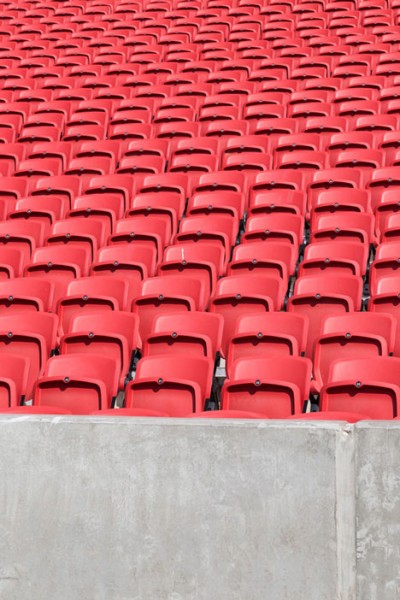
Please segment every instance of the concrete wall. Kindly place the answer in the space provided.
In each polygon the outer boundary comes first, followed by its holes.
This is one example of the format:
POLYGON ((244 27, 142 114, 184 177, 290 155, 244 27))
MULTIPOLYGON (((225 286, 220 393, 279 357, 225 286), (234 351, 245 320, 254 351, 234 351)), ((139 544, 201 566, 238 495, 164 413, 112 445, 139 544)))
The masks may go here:
POLYGON ((400 423, 361 423, 354 426, 337 423, 175 420, 110 418, 2 416, 0 420, 0 600, 400 600, 400 423))
POLYGON ((355 600, 354 464, 353 427, 342 424, 275 423, 130 419, 9 416, 0 418, 0 600, 355 600))
POLYGON ((357 531, 357 579, 359 600, 399 600, 400 595, 400 424, 387 423, 361 423, 357 426, 356 465, 357 531))

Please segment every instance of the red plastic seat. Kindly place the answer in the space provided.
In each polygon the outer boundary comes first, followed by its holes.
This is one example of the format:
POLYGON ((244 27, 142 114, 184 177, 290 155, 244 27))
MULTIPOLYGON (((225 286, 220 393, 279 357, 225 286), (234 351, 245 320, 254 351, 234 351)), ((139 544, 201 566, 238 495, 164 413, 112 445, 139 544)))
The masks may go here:
POLYGON ((41 222, 27 219, 29 220, 11 220, 0 222, 0 245, 5 247, 19 250, 23 252, 26 260, 32 255, 36 247, 42 245, 44 241, 45 226, 41 222))
POLYGON ((243 235, 243 241, 249 242, 260 241, 271 243, 278 241, 288 243, 297 247, 303 242, 304 228, 304 220, 300 215, 294 214, 287 214, 275 213, 252 216, 247 220, 246 227, 246 231, 243 235))
POLYGON ((387 356, 394 351, 397 324, 392 315, 362 312, 357 312, 336 316, 326 317, 321 326, 321 334, 315 343, 313 388, 319 391, 322 385, 327 383, 331 365, 337 360, 350 360, 356 358, 373 358, 379 356, 387 356))
POLYGON ((140 333, 142 341, 151 333, 153 321, 155 317, 166 313, 168 314, 177 312, 198 310, 201 302, 202 286, 200 280, 171 275, 167 277, 156 277, 145 280, 142 285, 142 294, 132 301, 132 311, 139 315, 140 333))
POLYGON ((314 227, 311 237, 311 242, 328 241, 335 241, 338 243, 344 241, 358 241, 359 243, 368 245, 375 242, 374 225, 374 216, 370 213, 338 212, 334 215, 326 214, 320 214, 314 218, 314 227))
POLYGON ((42 312, 32 312, 28 313, 20 313, 9 316, 0 316, 0 354, 23 356, 29 360, 29 376, 26 384, 26 388, 22 389, 22 393, 28 400, 31 396, 32 386, 37 377, 42 373, 49 358, 56 345, 56 332, 58 323, 58 319, 56 315, 42 312))
POLYGON ((224 327, 222 345, 222 352, 223 356, 227 356, 228 345, 234 334, 237 322, 239 317, 253 313, 261 314, 275 310, 279 310, 282 306, 284 294, 284 286, 281 278, 277 275, 268 274, 268 277, 264 276, 240 275, 220 279, 217 286, 216 293, 210 302, 210 312, 221 314, 224 318, 224 327))
POLYGON ((32 277, 38 277, 48 279, 54 282, 55 287, 53 308, 60 296, 64 295, 68 284, 72 280, 88 274, 91 257, 89 248, 73 247, 66 245, 53 245, 39 248, 33 253, 31 262, 25 269, 25 276, 32 277))
POLYGON ((253 358, 237 360, 232 366, 230 378, 226 380, 222 389, 222 410, 244 410, 264 414, 268 414, 270 418, 284 418, 290 415, 302 412, 304 402, 309 398, 312 363, 309 359, 290 356, 291 357, 272 357, 268 359, 253 358))
POLYGON ((0 281, 0 314, 7 315, 17 310, 18 313, 28 311, 41 311, 50 312, 53 305, 54 285, 51 281, 26 277, 21 277, 0 281))
POLYGON ((262 241, 246 244, 240 244, 234 248, 231 261, 228 268, 228 275, 238 275, 253 274, 268 275, 270 273, 274 273, 281 277, 284 284, 287 285, 288 280, 288 276, 294 272, 297 256, 296 250, 289 244, 279 242, 272 244, 266 243, 262 241))
POLYGON ((337 277, 315 276, 300 277, 296 281, 293 296, 289 297, 287 308, 288 312, 293 312, 309 317, 309 332, 306 351, 306 356, 312 356, 313 354, 315 340, 320 333, 320 328, 324 317, 359 310, 361 306, 362 278, 350 275, 337 277))
POLYGON ((42 376, 36 382, 34 390, 33 402, 34 406, 52 406, 68 410, 75 414, 89 414, 96 410, 111 408, 113 397, 117 395, 119 374, 118 365, 111 357, 92 354, 78 354, 57 356, 49 360, 42 376))
POLYGON ((104 247, 99 250, 96 259, 92 264, 91 269, 91 274, 96 276, 101 275, 113 276, 124 279, 128 282, 130 291, 129 292, 130 297, 138 288, 138 284, 143 280, 150 276, 154 276, 157 256, 155 248, 137 245, 125 244, 104 247))
POLYGON ((336 361, 331 365, 327 383, 321 390, 320 401, 321 411, 352 411, 369 415, 373 419, 391 419, 400 415, 400 359, 391 357, 374 358, 336 361))
POLYGON ((263 314, 243 315, 237 320, 234 334, 229 344, 227 362, 227 373, 230 374, 235 361, 244 358, 248 359, 269 358, 273 356, 299 356, 305 352, 308 327, 308 318, 302 315, 297 315, 293 313, 279 312, 272 312, 263 314))
POLYGON ((120 377, 119 382, 119 388, 123 390, 125 380, 130 374, 133 358, 133 354, 141 344, 138 331, 138 318, 134 314, 120 311, 90 312, 73 317, 69 328, 70 332, 60 340, 60 354, 97 354, 113 358, 118 365, 120 377))
POLYGON ((393 241, 386 242, 377 246, 376 252, 374 260, 371 264, 369 273, 370 277, 369 283, 370 287, 370 292, 372 296, 376 294, 378 289, 380 280, 386 278, 391 278, 398 279, 399 275, 400 264, 399 260, 400 254, 400 242, 395 240, 393 241))
POLYGON ((214 359, 221 346, 223 325, 223 320, 220 315, 193 311, 162 315, 155 317, 150 335, 144 340, 143 357, 152 356, 163 354, 172 354, 190 356, 204 356, 214 359))
POLYGON ((0 245, 0 281, 6 280, 21 276, 24 268, 25 260, 29 258, 23 251, 15 248, 9 247, 3 244, 4 245, 0 245))
POLYGON ((168 219, 164 219, 139 215, 139 216, 129 218, 118 221, 116 225, 115 230, 109 241, 110 244, 127 244, 138 245, 142 247, 148 247, 156 250, 158 258, 160 257, 164 248, 170 240, 168 236, 170 232, 170 224, 168 219))
POLYGON ((177 360, 177 356, 159 355, 160 356, 143 358, 138 362, 135 381, 128 384, 125 395, 125 404, 127 408, 146 408, 166 412, 172 416, 184 416, 192 412, 198 412, 203 410, 207 399, 210 398, 214 363, 212 359, 200 357, 185 356, 185 360, 177 360))
POLYGON ((24 396, 27 389, 30 365, 30 361, 28 357, 16 354, 2 354, 0 365, 0 410, 17 407, 24 399, 24 396))
POLYGON ((369 246, 365 244, 361 244, 356 241, 342 241, 338 243, 335 241, 312 243, 307 245, 304 252, 304 258, 299 267, 298 276, 324 275, 326 276, 349 275, 365 275, 369 253, 369 246))
POLYGON ((125 280, 104 276, 98 277, 85 277, 74 280, 69 283, 65 297, 61 298, 58 304, 57 311, 60 319, 59 328, 60 336, 70 332, 73 318, 82 312, 100 313, 123 310, 127 309, 128 295, 128 284, 125 280))

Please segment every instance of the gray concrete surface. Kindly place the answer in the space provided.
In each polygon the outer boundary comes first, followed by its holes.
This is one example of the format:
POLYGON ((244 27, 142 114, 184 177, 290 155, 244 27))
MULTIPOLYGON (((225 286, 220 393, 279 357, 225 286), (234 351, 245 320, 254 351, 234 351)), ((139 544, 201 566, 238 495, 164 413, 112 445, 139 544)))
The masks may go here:
POLYGON ((400 422, 370 422, 356 425, 356 503, 357 525, 357 600, 399 600, 400 596, 400 422))
MULTIPOLYGON (((345 424, 326 423, 242 422, 134 419, 11 416, 0 418, 0 600, 355 600, 353 428, 345 424)), ((393 491, 400 484, 397 480, 391 484, 393 491)))

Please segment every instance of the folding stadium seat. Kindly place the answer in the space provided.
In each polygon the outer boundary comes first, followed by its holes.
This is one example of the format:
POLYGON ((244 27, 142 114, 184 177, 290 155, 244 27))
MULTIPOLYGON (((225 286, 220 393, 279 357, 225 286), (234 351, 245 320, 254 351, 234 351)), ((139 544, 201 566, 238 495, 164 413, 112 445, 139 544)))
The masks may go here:
POLYGON ((217 156, 209 154, 196 154, 189 155, 176 155, 172 157, 168 168, 169 172, 181 173, 192 173, 194 174, 206 172, 214 172, 218 169, 219 163, 219 159, 217 156))
POLYGON ((222 400, 221 405, 223 410, 244 410, 268 415, 272 418, 282 418, 302 412, 304 402, 309 398, 312 363, 308 359, 294 356, 286 357, 277 356, 268 358, 243 358, 235 362, 232 366, 229 379, 225 381, 222 391, 222 400))
POLYGON ((306 351, 306 356, 312 356, 315 340, 320 333, 320 328, 324 317, 360 310, 361 306, 362 278, 358 276, 346 275, 332 277, 316 276, 299 277, 296 281, 293 295, 289 298, 287 306, 288 312, 293 312, 309 317, 309 332, 306 351))
POLYGON ((186 418, 217 419, 268 419, 268 416, 260 413, 255 413, 247 411, 223 410, 211 410, 209 411, 203 411, 186 415, 186 418))
POLYGON ((245 195, 239 192, 227 191, 222 195, 211 192, 194 193, 189 200, 187 208, 187 216, 193 216, 201 214, 226 214, 238 218, 243 218, 245 211, 245 206, 246 202, 245 195))
POLYGON ((256 153, 269 154, 269 144, 268 139, 255 135, 246 135, 246 136, 227 138, 225 145, 225 155, 232 154, 252 153, 252 152, 256 153))
POLYGON ((120 174, 129 174, 134 176, 136 186, 138 184, 138 180, 142 181, 146 175, 152 174, 163 173, 165 169, 166 163, 165 158, 158 156, 152 156, 144 155, 140 156, 137 155, 133 156, 125 157, 121 159, 117 172, 120 174))
POLYGON ((223 278, 218 281, 216 292, 210 302, 210 312, 221 314, 224 318, 224 328, 222 344, 222 356, 227 356, 228 345, 234 334, 237 321, 239 317, 253 313, 260 314, 281 309, 286 291, 282 279, 277 275, 272 273, 267 276, 237 275, 223 278))
POLYGON ((34 220, 43 223, 44 227, 44 237, 50 234, 51 225, 56 221, 63 218, 68 208, 66 199, 58 196, 27 196, 27 197, 17 201, 15 205, 15 209, 8 212, 7 219, 34 220))
POLYGON ((101 275, 113 276, 125 279, 129 285, 129 293, 130 297, 138 291, 138 284, 149 276, 153 276, 156 268, 156 252, 155 248, 147 247, 140 247, 139 245, 121 244, 101 248, 98 252, 96 260, 92 263, 91 270, 91 274, 96 276, 101 275))
POLYGON ((217 119, 217 120, 206 122, 201 125, 200 134, 209 137, 224 137, 243 136, 249 134, 249 122, 244 120, 229 120, 217 119))
POLYGON ((396 211, 393 215, 388 213, 387 214, 386 218, 380 222, 380 226, 381 242, 387 242, 400 240, 400 232, 399 228, 400 218, 399 214, 396 211))
POLYGON ((370 266, 370 278, 369 282, 370 288, 370 292, 372 296, 378 294, 379 284, 380 280, 388 278, 393 278, 393 285, 397 284, 398 276, 398 270, 400 267, 399 259, 400 253, 400 245, 399 241, 389 241, 381 244, 377 246, 374 260, 370 266))
POLYGON ((16 114, 4 114, 4 112, 1 116, 0 135, 0 143, 13 143, 17 142, 17 135, 21 130, 23 133, 23 125, 21 116, 16 114))
POLYGON ((197 137, 201 135, 200 123, 196 122, 175 122, 173 123, 164 123, 157 126, 156 136, 155 137, 159 139, 191 138, 197 137))
POLYGON ((304 216, 306 209, 306 193, 284 189, 277 191, 272 191, 270 190, 252 193, 252 196, 249 208, 249 215, 266 214, 274 212, 281 213, 291 213, 304 216))
POLYGON ((239 227, 238 219, 229 215, 223 214, 211 214, 209 215, 191 216, 181 220, 178 234, 175 237, 175 243, 185 243, 194 242, 197 244, 209 243, 210 241, 220 243, 225 250, 226 259, 229 257, 231 247, 235 244, 238 235, 239 227))
POLYGON ((132 311, 139 316, 140 335, 142 340, 152 331, 152 325, 154 318, 166 313, 171 314, 184 311, 194 311, 199 309, 202 292, 202 283, 197 279, 187 278, 171 275, 167 277, 155 277, 145 280, 142 285, 141 295, 133 299, 132 306, 132 311))
POLYGON ((219 171, 214 173, 202 174, 199 178, 194 190, 196 193, 211 192, 217 192, 219 193, 227 191, 242 192, 244 191, 245 181, 244 175, 239 172, 234 171, 230 172, 223 171, 219 171))
POLYGON ((157 257, 161 256, 163 249, 170 241, 170 223, 168 219, 155 218, 146 216, 137 216, 118 221, 116 225, 114 234, 109 238, 109 244, 124 244, 128 243, 141 246, 146 246, 157 250, 157 257))
POLYGON ((0 282, 0 314, 11 314, 11 311, 25 312, 28 311, 41 311, 50 312, 53 304, 54 286, 50 281, 25 277, 17 277, 17 278, 5 280, 0 282))
POLYGON ((73 201, 72 210, 69 210, 66 215, 68 218, 73 217, 94 218, 98 221, 102 222, 104 226, 104 234, 107 239, 111 234, 115 226, 116 221, 123 217, 124 209, 123 200, 119 194, 93 194, 81 196, 77 196, 73 201))
POLYGON ((21 250, 24 253, 25 259, 29 260, 30 257, 37 246, 41 246, 44 241, 44 235, 45 231, 44 224, 37 221, 27 220, 0 221, 0 245, 21 250))
POLYGON ((138 363, 135 381, 129 383, 126 389, 125 398, 125 407, 130 408, 145 408, 166 412, 172 416, 184 416, 191 412, 198 412, 203 410, 211 392, 214 363, 212 359, 203 357, 185 356, 184 360, 178 361, 175 356, 160 355, 141 359, 138 363))
MULTIPOLYGON (((72 156, 72 152, 73 148, 71 144, 67 142, 38 142, 33 144, 32 149, 26 149, 27 156, 31 159, 46 159, 50 158, 59 160, 61 170, 65 169, 72 156)), ((25 148, 22 145, 20 147, 25 148)))
POLYGON ((378 203, 375 207, 375 228, 378 239, 381 237, 381 233, 386 229, 388 220, 392 215, 397 214, 400 209, 400 206, 398 200, 398 193, 396 188, 392 190, 382 191, 379 197, 378 203))
POLYGON ((80 314, 88 312, 93 313, 106 313, 110 311, 115 311, 126 310, 128 302, 128 292, 129 290, 127 282, 121 279, 113 278, 106 276, 100 276, 96 277, 85 277, 69 282, 65 296, 58 301, 57 310, 59 317, 59 336, 70 333, 73 318, 80 314))
POLYGON ((350 241, 358 241, 364 244, 375 244, 374 223, 374 216, 370 213, 360 213, 350 212, 348 213, 338 212, 333 215, 320 214, 314 218, 314 228, 311 235, 311 242, 328 241, 339 241, 343 240, 350 241))
POLYGON ((359 170, 346 167, 339 168, 329 169, 318 171, 313 174, 313 178, 308 189, 308 207, 309 211, 315 206, 316 199, 322 190, 325 191, 333 189, 341 189, 355 188, 359 189, 363 188, 362 174, 359 170))
POLYGON ((399 386, 400 382, 399 377, 400 359, 388 357, 335 361, 332 365, 328 377, 328 383, 322 388, 320 396, 321 411, 352 411, 363 414, 367 414, 373 419, 392 419, 400 414, 399 400, 400 394, 399 386))
POLYGON ((319 392, 322 386, 328 382, 329 370, 335 361, 386 356, 393 352, 396 334, 397 323, 392 315, 362 312, 358 312, 328 317, 323 321, 321 328, 321 334, 316 341, 314 359, 314 374, 313 389, 319 392))
POLYGON ((312 230, 315 226, 314 222, 321 214, 352 213, 371 213, 370 198, 369 191, 360 189, 348 188, 345 194, 335 190, 319 191, 315 196, 314 204, 312 209, 310 221, 312 230))
POLYGON ((293 134, 298 133, 299 125, 299 121, 292 118, 284 118, 280 119, 272 118, 268 118, 255 121, 250 123, 250 131, 249 133, 262 136, 266 136, 269 141, 270 148, 273 148, 273 143, 279 136, 293 134))
POLYGON ((249 192, 250 204, 251 205, 255 196, 262 192, 276 191, 280 193, 282 190, 285 194, 286 190, 303 192, 306 186, 304 175, 300 170, 291 169, 279 170, 280 169, 258 174, 254 183, 251 187, 249 192))
POLYGON ((275 155, 275 167, 279 169, 298 169, 302 171, 305 176, 307 176, 307 172, 311 172, 313 170, 318 170, 326 168, 328 161, 328 155, 324 152, 320 152, 313 150, 298 150, 300 151, 284 152, 280 152, 275 155))
POLYGON ((56 334, 58 319, 56 315, 43 312, 31 312, 27 313, 18 313, 11 315, 0 316, 0 353, 3 355, 14 355, 23 356, 29 360, 29 374, 25 389, 21 389, 21 392, 28 400, 31 396, 32 386, 36 378, 42 373, 48 359, 56 344, 56 334))
POLYGON ((162 139, 155 139, 154 138, 147 140, 134 140, 129 143, 127 148, 125 152, 125 157, 132 156, 141 156, 145 155, 150 156, 160 156, 163 158, 167 158, 168 154, 169 143, 168 140, 162 139))
POLYGON ((303 261, 300 263, 298 272, 299 276, 303 276, 320 275, 325 274, 330 276, 351 275, 364 276, 366 272, 369 253, 369 247, 356 241, 343 241, 340 243, 328 241, 308 244, 305 248, 303 261))
POLYGON ((29 252, 15 248, 0 244, 0 282, 6 280, 21 276, 25 264, 25 260, 29 260, 28 256, 29 252))
POLYGON ((81 182, 79 178, 80 177, 64 175, 52 177, 44 177, 35 182, 34 190, 33 188, 30 193, 34 196, 41 195, 47 195, 65 197, 68 201, 70 206, 74 197, 80 194, 81 182))
POLYGON ((119 371, 116 361, 109 357, 95 354, 76 354, 53 357, 48 362, 42 376, 37 380, 34 390, 33 402, 34 406, 53 406, 69 410, 74 414, 87 414, 103 408, 110 408, 118 390, 119 371))
POLYGON ((364 181, 369 177, 371 169, 381 168, 384 164, 384 154, 381 150, 360 149, 355 150, 349 150, 339 153, 336 160, 334 166, 340 168, 347 168, 345 167, 355 168, 363 173, 364 181))
MULTIPOLYGON (((46 142, 60 142, 62 130, 50 125, 37 125, 22 128, 19 133, 18 140, 21 143, 46 142)), ((12 141, 11 139, 6 141, 12 141)), ((0 135, 1 137, 1 130, 0 135)))
POLYGON ((214 360, 221 346, 223 326, 223 319, 220 315, 193 311, 158 316, 154 319, 152 331, 144 341, 143 348, 143 356, 169 355, 173 354, 177 355, 208 357, 214 360))
POLYGON ((292 313, 278 312, 273 312, 264 314, 244 315, 238 319, 233 337, 229 343, 227 361, 227 368, 228 378, 235 361, 243 359, 267 359, 274 356, 299 356, 304 353, 306 345, 308 325, 308 321, 306 317, 292 313))
POLYGON ((304 222, 302 216, 295 214, 269 213, 271 214, 252 216, 248 219, 246 225, 246 230, 242 237, 242 242, 266 241, 268 242, 285 241, 297 247, 303 243, 304 229, 304 222))
POLYGON ((87 275, 90 266, 91 256, 89 248, 79 247, 72 247, 69 245, 50 245, 50 246, 39 248, 34 251, 32 255, 32 261, 25 269, 25 276, 30 277, 38 277, 48 279, 54 283, 55 286, 53 310, 60 296, 64 295, 68 284, 72 280, 87 275))
POLYGON ((106 227, 103 221, 97 218, 76 217, 58 221, 51 227, 51 235, 46 238, 47 245, 59 244, 66 245, 75 245, 79 248, 84 248, 89 247, 93 259, 98 248, 106 244, 106 227))
POLYGON ((357 118, 355 126, 355 131, 372 131, 377 144, 382 142, 386 131, 395 131, 399 129, 399 123, 397 115, 392 115, 382 114, 384 115, 365 116, 361 116, 357 118))
MULTIPOLYGON (((180 197, 183 203, 186 202, 187 195, 190 195, 193 183, 188 175, 183 173, 165 173, 163 174, 146 176, 142 184, 138 187, 137 191, 142 195, 172 193, 180 197)), ((196 174, 195 180, 197 183, 198 178, 196 174)))
POLYGON ((70 354, 94 354, 106 356, 114 359, 118 366, 120 376, 119 385, 120 390, 124 388, 125 379, 129 376, 137 348, 141 346, 138 330, 138 317, 131 313, 119 311, 97 313, 91 312, 74 317, 70 325, 70 333, 62 337, 60 344, 60 351, 61 355, 70 354))
POLYGON ((7 144, 1 144, 0 151, 0 172, 1 176, 9 176, 13 174, 17 168, 20 161, 24 159, 26 151, 26 147, 22 144, 16 143, 11 143, 7 144))
POLYGON ((50 158, 45 160, 40 161, 27 159, 20 161, 18 166, 14 172, 15 177, 27 177, 31 188, 39 178, 50 176, 55 176, 59 174, 60 169, 59 160, 50 158))
MULTIPOLYGON (((275 144, 275 163, 282 153, 290 154, 295 151, 296 155, 300 151, 319 151, 321 148, 321 139, 318 134, 304 134, 295 134, 283 135, 278 138, 275 144)), ((278 168, 277 163, 274 167, 278 168)))
MULTIPOLYGON (((248 121, 255 123, 260 119, 281 118, 285 118, 287 113, 285 105, 280 105, 276 104, 266 103, 267 104, 255 105, 249 106, 244 108, 243 113, 243 118, 248 121)), ((252 125, 250 129, 254 129, 254 125, 252 125)))
MULTIPOLYGON (((129 201, 132 195, 133 195, 135 182, 132 176, 124 174, 114 174, 112 175, 96 176, 91 179, 90 184, 84 191, 85 195, 100 194, 118 194, 123 201, 124 205, 124 212, 129 205, 129 201)), ((79 192, 74 195, 78 196, 79 192)))
POLYGON ((29 374, 30 363, 29 358, 21 355, 13 354, 3 354, 0 364, 0 410, 2 410, 18 406, 24 398, 25 391, 27 390, 27 386, 29 374))
POLYGON ((245 177, 245 185, 251 184, 254 180, 258 172, 269 170, 272 166, 271 156, 268 154, 264 154, 252 152, 243 152, 239 153, 228 153, 223 156, 222 167, 224 171, 238 171, 243 173, 245 177))
POLYGON ((241 244, 235 247, 232 255, 232 259, 228 268, 228 275, 244 275, 248 274, 261 275, 277 274, 281 277, 284 284, 288 285, 288 277, 294 272, 297 259, 297 254, 296 249, 289 244, 283 243, 266 244, 265 242, 253 242, 255 243, 241 244))
POLYGON ((173 192, 144 193, 136 195, 132 198, 131 207, 126 213, 126 217, 135 216, 142 216, 166 220, 168 224, 168 233, 167 237, 171 238, 171 235, 176 233, 178 228, 178 223, 182 216, 185 208, 185 200, 184 196, 177 193, 173 192))

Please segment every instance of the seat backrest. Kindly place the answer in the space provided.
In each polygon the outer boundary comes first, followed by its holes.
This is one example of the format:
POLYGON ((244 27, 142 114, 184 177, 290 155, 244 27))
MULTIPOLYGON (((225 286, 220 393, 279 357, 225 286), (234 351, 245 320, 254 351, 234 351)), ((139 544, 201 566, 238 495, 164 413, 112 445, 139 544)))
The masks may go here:
POLYGON ((70 329, 71 333, 86 332, 91 332, 95 334, 107 334, 123 336, 127 339, 129 345, 130 351, 138 346, 138 317, 132 313, 121 311, 110 311, 102 313, 94 312, 75 316, 72 320, 70 329))
MULTIPOLYGON (((169 333, 173 339, 174 333, 178 335, 193 334, 197 333, 206 336, 211 340, 213 353, 212 357, 214 357, 216 352, 220 349, 222 340, 223 320, 220 315, 196 311, 186 312, 156 316, 153 322, 152 334, 165 333, 169 333)), ((182 352, 186 346, 182 345, 182 352)))
POLYGON ((53 303, 54 285, 51 281, 44 279, 37 278, 21 277, 4 281, 0 281, 0 313, 7 312, 11 309, 20 311, 29 310, 35 310, 50 311, 53 303))
POLYGON ((230 381, 241 380, 263 380, 269 381, 276 380, 291 383, 297 386, 300 392, 300 397, 302 401, 307 400, 309 396, 312 368, 312 364, 309 359, 301 357, 272 357, 268 359, 242 359, 235 362, 232 366, 232 371, 230 375, 230 381))
POLYGON ((211 385, 213 366, 213 359, 188 356, 186 356, 181 360, 177 360, 177 356, 161 355, 160 356, 143 358, 138 362, 135 382, 145 378, 154 378, 155 382, 161 379, 167 381, 172 379, 178 379, 192 381, 199 385, 204 399, 209 397, 211 390, 211 385))
POLYGON ((304 316, 280 311, 281 312, 272 312, 261 315, 246 315, 239 318, 237 322, 235 334, 246 334, 254 332, 257 336, 260 331, 270 335, 280 335, 285 336, 285 334, 292 336, 296 339, 298 346, 298 353, 304 352, 306 344, 308 324, 308 318, 304 316))

